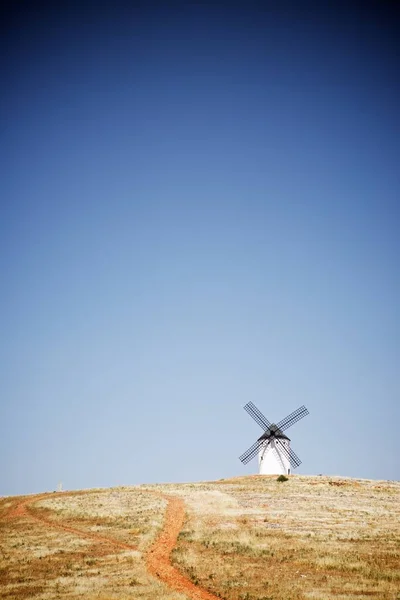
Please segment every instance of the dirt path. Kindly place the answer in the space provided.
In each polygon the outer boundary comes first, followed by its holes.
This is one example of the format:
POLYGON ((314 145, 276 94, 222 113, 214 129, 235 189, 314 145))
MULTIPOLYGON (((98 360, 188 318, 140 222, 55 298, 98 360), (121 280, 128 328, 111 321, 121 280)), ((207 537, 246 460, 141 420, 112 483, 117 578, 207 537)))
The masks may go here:
MULTIPOLYGON (((136 546, 131 544, 127 544, 114 538, 110 538, 96 533, 83 530, 59 523, 33 513, 30 509, 31 505, 43 499, 48 499, 50 494, 45 494, 26 499, 14 507, 9 514, 9 518, 25 517, 27 516, 47 526, 77 535, 80 537, 88 538, 98 542, 101 542, 124 549, 133 550, 137 550, 136 546)), ((52 494, 51 499, 60 495, 66 496, 66 492, 61 494, 52 494)), ((77 495, 76 491, 73 495, 77 495)))
POLYGON ((179 533, 182 528, 185 514, 183 499, 175 496, 162 495, 168 502, 165 518, 164 526, 159 536, 154 542, 147 555, 147 567, 150 573, 158 577, 171 588, 184 594, 192 600, 218 600, 218 597, 205 590, 200 587, 195 585, 183 575, 171 564, 170 555, 176 543, 179 533))
MULTIPOLYGON (((168 501, 163 527, 158 537, 148 551, 146 555, 146 563, 149 573, 161 580, 173 590, 183 593, 191 600, 218 600, 218 597, 194 584, 181 573, 171 564, 170 557, 172 551, 176 544, 179 533, 182 528, 185 514, 184 503, 180 497, 160 493, 152 492, 168 501)), ((122 542, 113 538, 106 537, 99 534, 71 527, 34 514, 31 508, 33 504, 43 499, 54 498, 60 496, 65 497, 69 492, 44 494, 28 497, 11 508, 6 518, 11 519, 23 517, 29 517, 47 526, 83 537, 109 544, 127 550, 137 550, 136 546, 122 542)), ((73 492, 69 495, 78 495, 86 492, 73 492)))

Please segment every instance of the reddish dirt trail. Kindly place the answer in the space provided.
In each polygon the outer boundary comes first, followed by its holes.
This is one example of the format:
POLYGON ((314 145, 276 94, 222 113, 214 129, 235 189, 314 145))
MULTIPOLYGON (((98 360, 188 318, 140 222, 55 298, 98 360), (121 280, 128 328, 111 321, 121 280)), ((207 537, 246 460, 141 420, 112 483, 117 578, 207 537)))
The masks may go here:
MULTIPOLYGON (((161 580, 173 590, 183 593, 191 600, 218 600, 217 596, 200 587, 195 585, 171 564, 170 555, 176 544, 179 533, 182 528, 185 514, 184 503, 180 497, 161 494, 150 492, 168 501, 166 510, 164 524, 160 534, 148 551, 146 557, 146 563, 149 573, 161 580)), ((34 514, 30 509, 33 504, 43 499, 54 498, 60 496, 64 497, 69 493, 64 492, 57 494, 43 494, 29 497, 12 507, 6 516, 7 520, 24 517, 32 518, 46 526, 78 535, 80 537, 88 538, 115 546, 123 549, 136 550, 136 546, 111 538, 65 525, 34 514)), ((71 495, 78 495, 85 492, 72 492, 71 495)))
MULTIPOLYGON (((52 494, 50 497, 49 494, 44 494, 26 499, 14 507, 9 514, 8 518, 26 517, 27 516, 47 526, 83 537, 91 539, 95 541, 110 544, 126 550, 137 550, 136 546, 132 544, 127 544, 114 538, 110 538, 96 533, 79 529, 59 523, 35 514, 30 510, 30 505, 43 499, 53 498, 59 496, 66 496, 65 492, 58 494, 52 494)), ((78 492, 74 492, 70 495, 78 495, 78 492)))
POLYGON ((159 536, 154 542, 147 555, 147 567, 149 572, 159 578, 171 588, 184 594, 192 600, 218 600, 218 597, 200 587, 195 585, 183 575, 171 564, 170 557, 171 552, 175 546, 179 533, 182 528, 185 514, 183 499, 175 496, 162 495, 168 502, 165 518, 164 526, 159 536))

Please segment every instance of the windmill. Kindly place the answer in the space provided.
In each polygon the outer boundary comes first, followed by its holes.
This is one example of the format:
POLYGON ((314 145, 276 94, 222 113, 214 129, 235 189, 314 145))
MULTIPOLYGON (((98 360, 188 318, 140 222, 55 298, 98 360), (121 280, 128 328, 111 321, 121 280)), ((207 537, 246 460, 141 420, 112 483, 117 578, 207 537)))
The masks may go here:
POLYGON ((282 420, 278 424, 270 423, 253 403, 249 402, 243 407, 248 413, 264 431, 264 432, 250 448, 240 456, 241 463, 246 464, 258 453, 259 469, 259 474, 290 474, 291 470, 298 467, 302 462, 290 447, 290 440, 283 432, 309 413, 306 407, 302 406, 282 420))

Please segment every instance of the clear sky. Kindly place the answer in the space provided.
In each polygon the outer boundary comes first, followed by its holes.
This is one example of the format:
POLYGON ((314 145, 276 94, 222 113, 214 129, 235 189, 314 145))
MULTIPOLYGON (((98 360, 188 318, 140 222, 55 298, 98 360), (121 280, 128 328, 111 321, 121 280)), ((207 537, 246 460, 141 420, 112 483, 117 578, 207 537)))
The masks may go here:
POLYGON ((278 421, 304 403, 311 413, 287 432, 303 463, 296 472, 387 479, 400 479, 399 396, 400 304, 399 103, 398 22, 388 3, 269 2, 232 4, 144 3, 141 9, 120 3, 52 3, 9 3, 3 15, 1 50, 0 365, 0 495, 54 490, 61 481, 66 489, 158 482, 216 479, 256 472, 256 460, 243 467, 238 458, 262 432, 241 407, 251 399, 270 421, 278 421))

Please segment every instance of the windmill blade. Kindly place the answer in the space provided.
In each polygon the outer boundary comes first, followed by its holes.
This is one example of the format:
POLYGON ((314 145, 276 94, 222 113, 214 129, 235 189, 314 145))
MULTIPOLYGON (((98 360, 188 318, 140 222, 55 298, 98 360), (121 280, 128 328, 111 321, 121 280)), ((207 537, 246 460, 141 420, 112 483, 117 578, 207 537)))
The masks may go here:
POLYGON ((290 462, 291 465, 293 469, 297 468, 301 463, 302 462, 299 458, 291 448, 288 450, 286 446, 278 439, 276 440, 279 444, 279 448, 290 462))
POLYGON ((291 465, 293 468, 294 469, 298 467, 302 462, 300 459, 290 447, 289 454, 289 458, 291 465))
POLYGON ((259 449, 263 442, 263 440, 257 440, 247 451, 242 454, 239 458, 243 464, 247 464, 257 453, 259 449))
MULTIPOLYGON (((260 451, 263 446, 265 442, 265 440, 257 440, 257 442, 261 442, 252 450, 245 460, 244 464, 247 464, 251 459, 255 457, 258 452, 260 452, 260 451)), ((270 440, 267 440, 264 450, 264 453, 270 443, 270 440)))
POLYGON ((261 440, 257 440, 251 447, 246 450, 239 458, 243 464, 247 464, 254 456, 257 452, 262 443, 262 441, 261 440))
POLYGON ((261 412, 252 402, 248 402, 244 407, 244 408, 253 419, 259 424, 261 428, 265 430, 269 428, 271 424, 264 416, 261 412))
POLYGON ((302 406, 299 408, 277 424, 277 427, 282 431, 286 430, 299 420, 306 416, 309 412, 305 406, 302 406))

